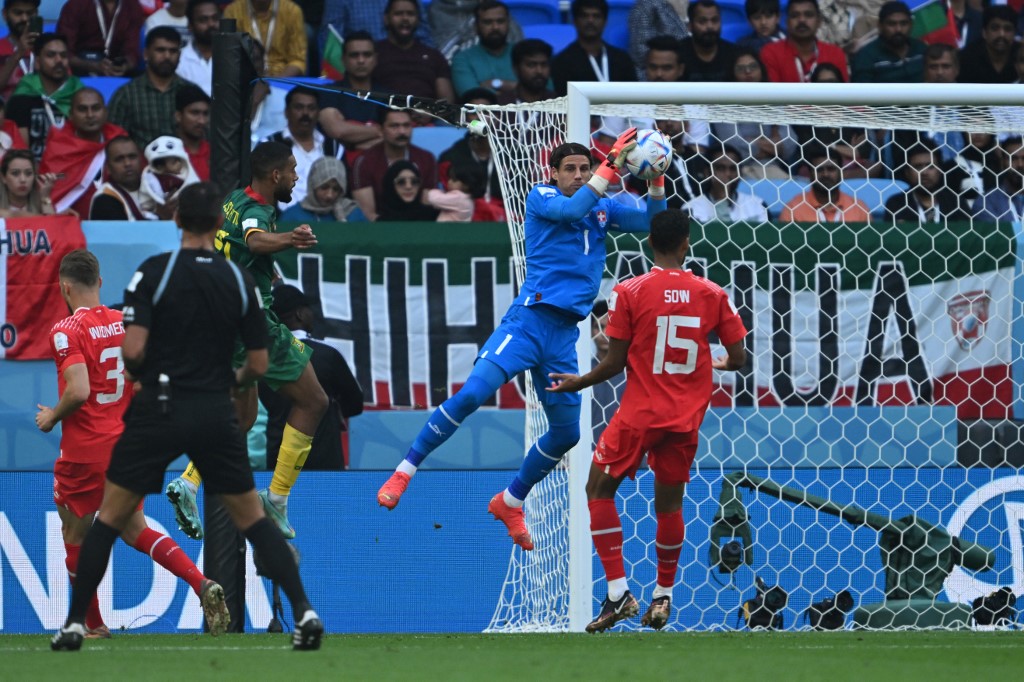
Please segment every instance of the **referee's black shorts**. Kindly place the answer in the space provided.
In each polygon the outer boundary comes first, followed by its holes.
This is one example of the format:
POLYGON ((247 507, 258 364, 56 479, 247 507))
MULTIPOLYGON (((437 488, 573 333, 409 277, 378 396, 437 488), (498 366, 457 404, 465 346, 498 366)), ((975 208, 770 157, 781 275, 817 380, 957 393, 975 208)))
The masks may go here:
POLYGON ((166 468, 176 458, 187 453, 202 475, 208 493, 239 494, 255 489, 245 439, 239 427, 233 404, 227 393, 189 393, 175 392, 170 400, 168 413, 164 415, 154 390, 143 389, 132 401, 125 415, 125 429, 113 450, 107 474, 107 480, 133 492, 144 494, 162 492, 166 468))

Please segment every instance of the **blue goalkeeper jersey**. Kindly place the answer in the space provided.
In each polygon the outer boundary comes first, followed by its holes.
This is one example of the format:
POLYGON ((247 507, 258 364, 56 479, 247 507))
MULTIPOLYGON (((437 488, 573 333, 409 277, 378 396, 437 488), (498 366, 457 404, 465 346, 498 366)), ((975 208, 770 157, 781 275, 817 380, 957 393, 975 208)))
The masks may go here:
POLYGON ((551 305, 582 319, 590 313, 598 293, 606 258, 605 237, 609 229, 626 232, 648 232, 651 217, 666 208, 666 201, 647 199, 647 211, 634 209, 607 198, 600 198, 587 186, 582 187, 571 197, 565 197, 555 185, 542 184, 534 187, 527 196, 525 226, 526 279, 513 305, 530 306, 540 303, 551 305))

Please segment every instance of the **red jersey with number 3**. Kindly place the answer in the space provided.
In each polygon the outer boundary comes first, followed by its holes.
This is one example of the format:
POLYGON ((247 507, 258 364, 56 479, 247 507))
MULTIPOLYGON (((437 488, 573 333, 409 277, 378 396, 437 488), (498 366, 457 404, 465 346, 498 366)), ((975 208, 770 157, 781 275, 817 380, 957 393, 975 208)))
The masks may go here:
POLYGON ((80 308, 70 316, 57 323, 50 332, 49 345, 57 367, 59 393, 63 395, 66 388, 65 369, 77 363, 84 363, 88 372, 90 391, 89 399, 78 409, 62 420, 61 458, 74 462, 108 462, 113 447, 123 431, 123 416, 133 394, 133 386, 125 380, 121 348, 124 332, 121 312, 99 306, 91 309, 80 308))
POLYGON ((708 337, 715 330, 724 346, 743 340, 747 331, 725 291, 709 280, 680 269, 667 270, 655 267, 650 273, 627 280, 616 285, 609 300, 609 321, 605 331, 609 337, 630 342, 627 357, 627 382, 618 412, 619 418, 634 427, 662 429, 677 432, 695 431, 699 428, 711 399, 712 381, 711 353, 708 337))

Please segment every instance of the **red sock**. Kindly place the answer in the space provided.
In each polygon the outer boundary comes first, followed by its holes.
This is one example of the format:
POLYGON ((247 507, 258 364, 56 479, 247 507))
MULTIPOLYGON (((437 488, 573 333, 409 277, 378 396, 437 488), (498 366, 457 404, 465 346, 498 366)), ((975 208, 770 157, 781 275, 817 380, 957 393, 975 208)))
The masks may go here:
MULTIPOLYGON (((99 607, 97 594, 93 593, 86 615, 85 625, 87 629, 94 629, 105 625, 99 607)), ((77 572, 77 566, 81 547, 78 545, 70 545, 65 543, 66 558, 65 562, 71 584, 74 585, 77 572)))
POLYGON ((657 514, 656 544, 657 566, 657 585, 664 587, 672 587, 675 583, 679 558, 685 535, 685 528, 682 511, 681 510, 674 512, 657 514))
POLYGON ((191 587, 196 594, 200 593, 201 584, 205 577, 190 559, 171 538, 147 527, 139 535, 134 545, 135 549, 145 554, 150 555, 153 560, 176 576, 188 582, 191 587))
POLYGON ((605 576, 608 581, 624 578, 625 574, 622 550, 623 540, 621 521, 617 512, 614 499, 596 499, 588 502, 592 540, 605 571, 605 576))

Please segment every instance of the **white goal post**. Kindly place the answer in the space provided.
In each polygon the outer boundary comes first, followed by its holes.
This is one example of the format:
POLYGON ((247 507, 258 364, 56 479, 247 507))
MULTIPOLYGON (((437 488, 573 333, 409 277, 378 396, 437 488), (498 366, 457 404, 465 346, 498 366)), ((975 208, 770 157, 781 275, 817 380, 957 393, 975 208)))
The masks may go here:
MULTIPOLYGON (((487 127, 505 198, 518 281, 523 280, 523 206, 529 188, 546 179, 545 154, 562 141, 591 145, 592 117, 708 123, 712 138, 694 158, 714 156, 718 126, 748 123, 805 130, 787 161, 792 178, 742 177, 739 190, 763 197, 773 222, 752 229, 726 223, 695 229, 693 263, 738 299, 743 290, 755 346, 746 385, 753 397, 743 405, 728 402, 742 389, 727 382, 700 435, 711 450, 700 456, 685 507, 687 536, 674 603, 680 608, 669 626, 676 629, 727 629, 735 626, 737 604, 753 595, 753 575, 768 575, 792 594, 784 623, 792 628, 809 603, 826 593, 854 590, 858 606, 899 596, 898 590, 883 592, 876 533, 827 521, 769 495, 748 480, 740 484, 754 530, 753 550, 764 557, 727 575, 711 571, 705 550, 726 474, 749 474, 808 491, 845 508, 861 507, 890 519, 912 514, 981 545, 1002 541, 990 558, 997 563, 1013 552, 995 521, 972 528, 966 501, 1004 480, 1008 467, 978 471, 959 465, 957 425, 974 420, 1012 421, 1020 409, 1021 381, 1008 369, 1021 361, 1020 270, 1014 228, 987 227, 971 214, 991 189, 984 173, 995 173, 996 189, 1009 169, 1000 167, 1000 140, 1024 134, 1024 86, 897 84, 661 83, 572 83, 565 98, 538 103, 476 108, 487 127), (810 179, 798 174, 809 143, 853 145, 820 132, 866 130, 865 162, 843 167, 866 175, 841 186, 870 211, 870 229, 843 223, 832 234, 816 226, 801 245, 793 225, 780 225, 779 214, 796 186, 806 190, 810 179), (882 159, 917 147, 899 142, 902 130, 921 138, 937 133, 990 136, 980 162, 956 158, 943 167, 943 183, 955 178, 965 220, 945 217, 918 230, 893 221, 882 202, 912 189, 903 178, 903 162, 882 159), (829 369, 839 382, 828 396, 807 396, 804 384, 824 379, 826 364, 810 366, 826 342, 828 324, 834 333, 829 369), (919 341, 928 386, 914 377, 909 338, 919 341), (825 240, 821 264, 804 264, 815 237, 825 240), (789 393, 775 385, 779 366, 795 381, 789 393), (814 301, 837 300, 829 322, 814 301), (902 299, 886 290, 888 278, 905 286, 902 299), (864 367, 877 360, 878 372, 865 381, 864 367), (906 377, 894 376, 893 363, 905 363, 906 377), (984 260, 957 251, 982 249, 984 260), (777 241, 764 236, 779 224, 777 241), (785 295, 793 310, 776 305, 785 295)), ((585 486, 594 442, 587 390, 579 443, 527 500, 527 519, 538 547, 532 554, 515 550, 489 631, 583 631, 605 589, 591 544, 585 486)), ((626 531, 627 578, 643 603, 653 584, 654 527, 649 507, 650 474, 623 483, 618 504, 631 526, 626 531)), ((1024 575, 995 564, 993 579, 955 567, 936 600, 962 604, 990 585, 1011 584, 1024 591, 1024 575)), ((623 276, 635 273, 642 246, 616 237, 600 298, 623 276)), ((527 382, 527 448, 545 428, 544 419, 527 382)), ((581 323, 578 350, 582 372, 589 369, 593 351, 590 319, 581 323)), ((914 613, 893 618, 893 625, 933 626, 931 619, 914 613)), ((714 179, 710 166, 696 184, 705 189, 714 179)), ((1024 492, 1011 487, 1002 492, 1024 502, 1024 492)), ((757 165, 740 153, 738 169, 757 165)))

